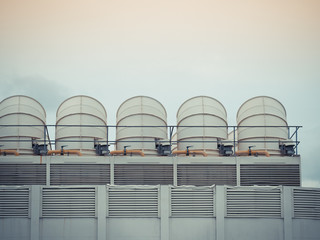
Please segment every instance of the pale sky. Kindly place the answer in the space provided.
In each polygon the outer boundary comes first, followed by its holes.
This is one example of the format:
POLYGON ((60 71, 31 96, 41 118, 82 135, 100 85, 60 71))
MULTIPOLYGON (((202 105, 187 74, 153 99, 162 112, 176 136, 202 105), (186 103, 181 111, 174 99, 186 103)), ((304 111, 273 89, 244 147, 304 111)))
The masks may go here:
POLYGON ((205 95, 218 99, 227 109, 229 125, 235 125, 237 110, 243 102, 254 96, 265 95, 278 99, 286 108, 288 124, 304 126, 299 132, 303 185, 308 186, 320 187, 320 100, 319 92, 320 84, 320 0, 237 0, 94 0, 86 1, 76 0, 0 0, 0 92, 1 100, 11 95, 22 94, 35 98, 44 106, 47 112, 47 124, 55 124, 55 112, 62 101, 71 96, 82 94, 96 98, 104 105, 108 114, 108 124, 116 125, 115 114, 121 103, 132 96, 145 95, 153 97, 163 104, 168 114, 168 124, 176 125, 176 113, 180 105, 189 98, 200 95, 205 95))

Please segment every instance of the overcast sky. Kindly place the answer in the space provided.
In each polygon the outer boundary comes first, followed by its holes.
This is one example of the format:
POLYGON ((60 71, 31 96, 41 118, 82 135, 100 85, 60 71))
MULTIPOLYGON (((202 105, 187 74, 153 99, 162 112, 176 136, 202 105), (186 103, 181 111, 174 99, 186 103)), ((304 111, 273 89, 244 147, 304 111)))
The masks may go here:
POLYGON ((71 96, 82 94, 94 97, 104 105, 108 114, 108 124, 116 125, 115 114, 120 104, 128 98, 138 95, 147 95, 159 100, 166 108, 168 115, 168 124, 176 125, 176 113, 180 105, 189 98, 200 95, 206 95, 217 99, 224 105, 228 113, 228 124, 236 125, 236 113, 241 104, 253 96, 266 95, 276 98, 286 107, 288 125, 302 125, 299 135, 302 166, 303 186, 320 187, 320 91, 320 0, 241 0, 237 1, 225 0, 69 0, 0 0, 0 92, 1 100, 11 95, 22 94, 35 98, 44 106, 47 112, 47 124, 55 124, 55 112, 62 101, 71 96))

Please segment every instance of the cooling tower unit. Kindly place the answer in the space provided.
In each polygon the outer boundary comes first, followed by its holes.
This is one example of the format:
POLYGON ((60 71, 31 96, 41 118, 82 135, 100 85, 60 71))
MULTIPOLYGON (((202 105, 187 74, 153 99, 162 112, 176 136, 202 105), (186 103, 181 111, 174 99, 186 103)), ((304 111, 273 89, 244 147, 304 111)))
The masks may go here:
POLYGON ((175 132, 172 136, 172 140, 171 138, 172 142, 172 151, 176 151, 177 149, 177 132, 175 132))
POLYGON ((227 114, 225 108, 220 102, 213 98, 205 96, 197 96, 185 101, 180 107, 177 113, 177 123, 178 127, 177 132, 178 150, 186 150, 187 147, 191 145, 190 150, 198 150, 205 151, 209 155, 219 155, 219 152, 217 148, 217 140, 219 139, 223 140, 227 139, 227 114), (218 127, 211 127, 216 126, 218 127))
POLYGON ((65 145, 64 149, 73 150, 80 150, 81 154, 91 155, 95 155, 95 143, 106 144, 107 132, 107 114, 105 108, 100 102, 93 98, 88 96, 79 95, 69 98, 62 102, 57 111, 56 120, 56 150, 58 150, 65 145), (65 126, 67 125, 74 125, 72 126, 65 126))
POLYGON ((243 103, 239 109, 237 114, 238 132, 238 138, 239 142, 238 147, 239 151, 244 151, 249 149, 249 146, 253 146, 251 150, 259 150, 268 151, 269 154, 276 155, 280 155, 279 146, 279 140, 287 140, 288 136, 288 129, 286 117, 286 111, 283 105, 276 99, 266 96, 259 96, 250 99, 243 103), (255 126, 263 126, 261 127, 253 127, 255 126))
POLYGON ((161 103, 151 97, 143 96, 137 96, 129 99, 122 103, 117 111, 116 148, 118 151, 123 150, 127 145, 129 150, 141 150, 144 154, 151 155, 156 155, 157 153, 155 146, 155 139, 162 140, 167 140, 167 114, 165 109, 161 103), (132 127, 137 126, 139 127, 132 127))
POLYGON ((16 96, 12 96, 5 99, 0 103, 0 125, 16 125, 11 127, 7 127, 1 126, 0 135, 1 142, 0 143, 2 151, 6 149, 9 150, 14 150, 22 154, 33 154, 32 141, 36 141, 39 143, 43 143, 45 129, 46 115, 45 110, 39 102, 32 98, 27 96, 18 95, 16 96), (35 125, 33 126, 22 126, 24 125, 35 125))

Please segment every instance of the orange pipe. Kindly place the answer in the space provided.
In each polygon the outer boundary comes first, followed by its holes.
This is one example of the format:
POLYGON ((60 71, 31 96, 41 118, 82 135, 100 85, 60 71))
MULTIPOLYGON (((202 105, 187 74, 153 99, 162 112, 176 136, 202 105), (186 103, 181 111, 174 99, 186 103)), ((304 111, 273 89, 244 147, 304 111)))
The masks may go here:
MULTIPOLYGON (((208 156, 206 152, 198 150, 189 150, 189 154, 200 154, 204 156, 205 157, 207 157, 208 156)), ((173 151, 172 154, 187 154, 187 150, 175 150, 177 151, 173 151)))
POLYGON ((19 153, 15 150, 10 150, 0 149, 0 154, 4 153, 7 154, 14 154, 15 156, 19 156, 19 153))
MULTIPOLYGON (((267 151, 263 150, 251 150, 251 155, 260 154, 267 156, 265 157, 270 157, 270 155, 267 151)), ((243 151, 236 151, 236 155, 249 155, 249 150, 245 150, 243 151)))
MULTIPOLYGON (((69 150, 63 149, 63 154, 69 154, 67 153, 71 154, 69 153, 73 154, 77 154, 78 156, 82 156, 82 153, 78 150, 69 150)), ((48 155, 50 155, 54 153, 57 154, 61 154, 61 150, 49 150, 48 153, 48 155)))
MULTIPOLYGON (((133 153, 134 154, 139 154, 140 156, 144 156, 145 154, 140 150, 126 150, 126 153, 129 154, 133 153)), ((110 154, 114 155, 119 154, 124 154, 124 150, 113 150, 115 151, 111 151, 110 154)))

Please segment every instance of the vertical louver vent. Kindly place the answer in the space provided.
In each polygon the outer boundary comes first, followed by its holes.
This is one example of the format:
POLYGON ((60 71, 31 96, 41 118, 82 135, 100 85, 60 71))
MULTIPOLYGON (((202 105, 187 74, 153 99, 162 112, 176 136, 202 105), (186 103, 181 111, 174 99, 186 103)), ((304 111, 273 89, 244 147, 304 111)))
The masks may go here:
POLYGON ((214 193, 212 187, 195 187, 189 188, 183 187, 171 188, 171 216, 174 217, 214 217, 214 193))
POLYGON ((161 185, 169 184, 173 184, 173 165, 157 164, 128 164, 124 165, 120 164, 115 164, 114 169, 114 175, 115 181, 114 179, 116 185, 154 185, 163 184, 161 185))
POLYGON ((46 168, 45 164, 0 164, 0 185, 45 185, 46 183, 46 168))
POLYGON ((227 217, 259 217, 268 218, 266 217, 275 218, 281 218, 281 193, 280 189, 274 188, 257 188, 253 189, 239 188, 227 188, 227 217))
POLYGON ((222 185, 236 185, 236 165, 218 164, 179 164, 177 168, 178 185, 190 185, 201 186, 222 185))
POLYGON ((42 216, 45 217, 95 217, 95 187, 82 187, 80 188, 43 188, 42 193, 42 216))
POLYGON ((293 190, 294 196, 294 217, 299 218, 301 218, 320 219, 320 190, 312 189, 295 189, 293 190))
POLYGON ((108 216, 111 217, 158 217, 158 205, 159 201, 158 197, 159 187, 136 187, 132 188, 118 187, 108 187, 108 216))
POLYGON ((268 185, 275 186, 279 185, 294 186, 300 186, 300 174, 299 165, 294 165, 278 164, 274 165, 268 164, 246 164, 241 166, 240 170, 241 182, 241 186, 260 185, 268 185))
POLYGON ((106 164, 51 164, 51 173, 50 177, 51 181, 51 185, 82 185, 80 184, 89 185, 104 185, 110 183, 110 165, 106 164))
POLYGON ((29 188, 25 188, 21 187, 22 188, 6 188, 4 189, 0 188, 0 217, 28 217, 29 213, 29 188))

